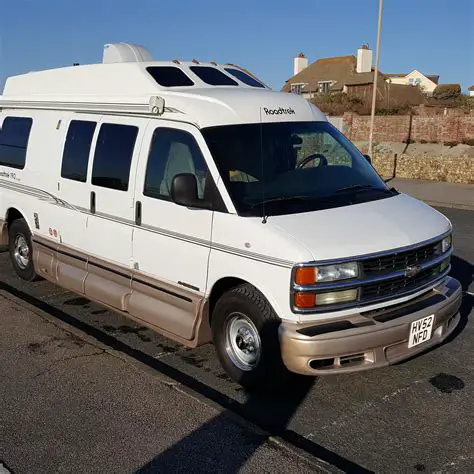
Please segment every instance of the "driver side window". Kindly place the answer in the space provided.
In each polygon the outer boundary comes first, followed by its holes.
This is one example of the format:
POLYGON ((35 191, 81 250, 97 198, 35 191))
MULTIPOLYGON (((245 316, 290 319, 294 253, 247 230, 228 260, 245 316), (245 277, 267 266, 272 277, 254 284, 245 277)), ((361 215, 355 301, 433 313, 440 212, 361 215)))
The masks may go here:
MULTIPOLYGON (((319 154, 326 158, 328 167, 329 166, 335 165, 352 167, 352 157, 346 149, 328 133, 322 132, 323 133, 300 134, 301 144, 297 146, 297 155, 296 166, 309 156, 319 154)), ((304 166, 305 168, 316 167, 320 166, 320 159, 316 158, 310 161, 304 166)))
POLYGON ((169 201, 171 200, 171 186, 174 176, 181 173, 190 173, 195 175, 197 180, 199 198, 203 199, 205 186, 208 175, 208 169, 198 145, 193 136, 189 133, 181 130, 168 128, 157 128, 153 135, 149 155, 146 172, 144 191, 144 195, 169 201))

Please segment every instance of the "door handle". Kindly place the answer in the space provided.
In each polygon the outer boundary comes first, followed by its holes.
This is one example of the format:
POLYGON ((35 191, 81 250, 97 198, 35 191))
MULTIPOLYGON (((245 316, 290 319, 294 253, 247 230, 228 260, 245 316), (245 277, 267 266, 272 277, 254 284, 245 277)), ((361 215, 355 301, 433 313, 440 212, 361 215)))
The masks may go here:
POLYGON ((95 214, 96 210, 96 195, 94 191, 91 191, 90 198, 90 212, 93 214, 95 214))
POLYGON ((140 201, 136 201, 135 208, 135 223, 137 226, 141 226, 142 220, 142 205, 140 201))

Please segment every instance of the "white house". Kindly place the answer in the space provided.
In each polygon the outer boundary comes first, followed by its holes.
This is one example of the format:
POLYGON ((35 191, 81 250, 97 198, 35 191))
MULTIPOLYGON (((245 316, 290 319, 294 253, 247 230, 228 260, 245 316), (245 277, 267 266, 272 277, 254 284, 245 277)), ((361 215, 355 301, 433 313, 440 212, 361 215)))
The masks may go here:
POLYGON ((474 97, 474 85, 473 85, 468 88, 469 94, 469 96, 474 97))
POLYGON ((389 83, 418 86, 422 89, 422 91, 428 95, 431 95, 438 84, 439 79, 439 75, 425 75, 416 69, 408 74, 386 74, 387 78, 386 79, 389 83))

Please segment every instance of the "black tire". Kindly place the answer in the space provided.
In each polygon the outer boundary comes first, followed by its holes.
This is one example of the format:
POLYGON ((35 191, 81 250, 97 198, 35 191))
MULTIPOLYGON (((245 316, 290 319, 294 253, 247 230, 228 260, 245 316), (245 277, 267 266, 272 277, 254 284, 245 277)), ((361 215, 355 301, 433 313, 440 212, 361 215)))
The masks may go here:
POLYGON ((226 373, 231 379, 247 389, 261 391, 281 385, 287 378, 289 374, 282 361, 278 336, 278 328, 280 324, 280 320, 266 299, 256 288, 249 284, 242 284, 223 294, 215 306, 212 317, 211 324, 214 345, 220 362, 226 373), (232 359, 229 350, 228 326, 239 312, 251 321, 257 330, 260 338, 260 357, 251 369, 243 370, 232 359))
MULTIPOLYGON (((29 227, 24 219, 17 219, 9 226, 9 251, 12 264, 17 275, 22 279, 28 281, 33 281, 38 278, 35 271, 33 261, 33 252, 31 234, 29 227), (18 257, 15 255, 17 250, 17 240, 22 238, 28 249, 27 262, 24 266, 18 261, 18 257)), ((24 256, 25 252, 23 252, 24 256)))

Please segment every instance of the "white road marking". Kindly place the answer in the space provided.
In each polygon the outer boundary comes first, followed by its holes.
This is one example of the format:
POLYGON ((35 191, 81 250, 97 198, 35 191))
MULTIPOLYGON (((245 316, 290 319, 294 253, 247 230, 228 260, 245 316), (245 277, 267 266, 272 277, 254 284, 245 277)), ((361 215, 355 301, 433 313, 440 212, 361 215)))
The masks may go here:
MULTIPOLYGON (((407 386, 399 388, 393 392, 385 395, 381 398, 363 403, 355 412, 344 415, 337 419, 332 421, 328 424, 322 427, 322 430, 327 429, 332 427, 343 428, 347 424, 357 418, 363 415, 372 408, 376 408, 379 404, 388 402, 400 394, 405 392, 411 389, 415 386, 423 382, 423 380, 416 380, 407 386)), ((305 437, 312 437, 314 433, 311 433, 305 437)))

